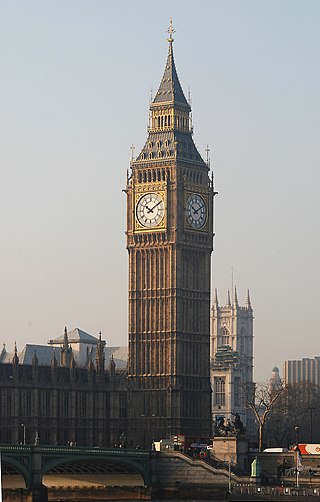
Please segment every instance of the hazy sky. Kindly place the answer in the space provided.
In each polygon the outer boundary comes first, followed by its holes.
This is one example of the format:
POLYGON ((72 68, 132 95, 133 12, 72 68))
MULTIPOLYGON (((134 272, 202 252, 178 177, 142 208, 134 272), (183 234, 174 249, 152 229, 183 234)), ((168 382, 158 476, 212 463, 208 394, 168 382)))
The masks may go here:
POLYGON ((320 1, 163 0, 159 2, 90 0, 0 0, 0 166, 1 174, 0 195, 1 237, 0 256, 1 340, 11 351, 15 339, 20 351, 25 343, 42 343, 63 333, 64 328, 78 327, 94 335, 100 330, 109 345, 127 344, 127 253, 125 247, 125 184, 131 144, 135 143, 137 156, 145 141, 150 91, 156 92, 162 76, 167 53, 166 30, 172 15, 175 31, 174 53, 179 77, 187 97, 190 86, 196 143, 202 155, 208 143, 211 148, 211 161, 218 195, 215 200, 215 250, 213 256, 213 285, 217 287, 220 303, 225 304, 232 269, 240 303, 245 304, 246 289, 250 289, 255 318, 255 379, 262 380, 268 378, 275 363, 282 370, 283 360, 319 356, 320 246, 319 218, 320 40, 320 1))

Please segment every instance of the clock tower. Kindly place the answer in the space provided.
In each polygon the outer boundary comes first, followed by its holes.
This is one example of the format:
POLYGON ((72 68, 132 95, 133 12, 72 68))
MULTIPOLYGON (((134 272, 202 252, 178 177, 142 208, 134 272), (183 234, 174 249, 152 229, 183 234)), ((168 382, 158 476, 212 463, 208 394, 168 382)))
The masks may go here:
POLYGON ((128 443, 149 446, 154 438, 159 439, 180 434, 199 438, 210 435, 211 400, 210 377, 210 268, 213 245, 213 182, 209 175, 209 166, 202 158, 194 144, 190 105, 185 97, 177 75, 173 53, 173 29, 170 22, 168 55, 162 80, 157 93, 150 106, 148 136, 145 144, 137 158, 131 160, 131 172, 127 180, 127 246, 129 258, 129 350, 128 373, 128 443))

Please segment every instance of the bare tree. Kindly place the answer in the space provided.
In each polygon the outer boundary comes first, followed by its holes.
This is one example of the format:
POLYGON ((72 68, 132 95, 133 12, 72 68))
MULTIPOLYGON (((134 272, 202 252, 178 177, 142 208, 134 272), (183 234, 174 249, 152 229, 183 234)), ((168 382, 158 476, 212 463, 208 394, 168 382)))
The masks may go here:
MULTIPOLYGON (((286 399, 286 416, 287 428, 294 432, 296 426, 299 426, 299 434, 302 439, 302 442, 308 442, 312 443, 314 439, 319 440, 319 429, 318 425, 319 421, 320 389, 318 386, 308 382, 298 383, 287 386, 286 399)), ((292 442, 294 442, 294 438, 292 438, 292 442)))
POLYGON ((261 452, 263 447, 263 438, 265 426, 271 414, 274 410, 279 399, 285 388, 282 382, 280 382, 275 386, 270 386, 270 382, 263 382, 249 386, 244 386, 243 389, 247 406, 252 410, 259 428, 259 452, 261 452))

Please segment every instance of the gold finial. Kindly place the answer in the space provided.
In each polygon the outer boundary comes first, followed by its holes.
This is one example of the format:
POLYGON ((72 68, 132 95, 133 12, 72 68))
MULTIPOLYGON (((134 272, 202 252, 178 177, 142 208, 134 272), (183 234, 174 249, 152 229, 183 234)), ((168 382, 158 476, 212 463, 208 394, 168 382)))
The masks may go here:
POLYGON ((174 41, 173 37, 173 33, 175 33, 175 31, 173 27, 172 18, 171 16, 170 19, 170 23, 169 27, 167 31, 168 34, 169 32, 169 35, 168 42, 171 43, 174 41))
POLYGON ((130 145, 131 153, 131 163, 134 159, 134 155, 135 145, 132 143, 131 147, 130 145))
POLYGON ((209 158, 210 150, 209 146, 207 143, 207 148, 205 149, 206 155, 206 162, 209 167, 210 161, 210 156, 209 158))

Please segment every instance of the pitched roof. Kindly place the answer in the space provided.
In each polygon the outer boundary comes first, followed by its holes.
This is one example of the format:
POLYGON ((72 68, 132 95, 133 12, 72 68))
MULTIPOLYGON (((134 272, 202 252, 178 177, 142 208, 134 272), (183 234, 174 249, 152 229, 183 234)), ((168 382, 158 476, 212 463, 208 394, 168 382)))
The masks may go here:
POLYGON ((31 365, 33 358, 36 353, 39 365, 50 365, 54 354, 59 361, 60 357, 60 347, 56 347, 41 345, 27 344, 19 354, 19 364, 27 364, 31 365))
MULTIPOLYGON (((75 328, 67 333, 69 343, 84 343, 94 345, 95 345, 95 347, 99 340, 95 337, 85 332, 78 328, 75 328)), ((49 346, 50 345, 59 345, 63 344, 65 335, 64 334, 54 339, 52 339, 48 341, 49 346)))
MULTIPOLYGON (((38 360, 38 364, 42 366, 50 366, 54 353, 57 360, 60 361, 60 347, 56 347, 44 345, 27 344, 18 355, 20 364, 32 365, 32 361, 36 353, 38 360)), ((106 368, 108 368, 109 362, 112 354, 117 369, 123 369, 127 367, 128 351, 127 346, 118 346, 116 347, 105 347, 105 356, 106 368)), ((14 353, 5 351, 2 355, 1 362, 3 364, 11 364, 14 353)), ((95 350, 93 356, 93 362, 95 359, 95 350)))
POLYGON ((106 368, 110 360, 112 354, 117 369, 122 369, 126 368, 127 364, 128 356, 128 347, 126 346, 122 346, 118 347, 105 347, 106 364, 106 368))
POLYGON ((171 38, 167 40, 169 40, 169 46, 167 60, 162 80, 160 84, 159 88, 151 106, 151 108, 159 104, 167 103, 170 104, 174 103, 185 106, 190 110, 190 106, 185 97, 180 83, 175 65, 173 53, 173 46, 172 48, 173 39, 171 38))

